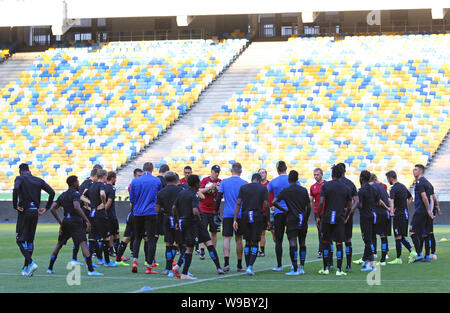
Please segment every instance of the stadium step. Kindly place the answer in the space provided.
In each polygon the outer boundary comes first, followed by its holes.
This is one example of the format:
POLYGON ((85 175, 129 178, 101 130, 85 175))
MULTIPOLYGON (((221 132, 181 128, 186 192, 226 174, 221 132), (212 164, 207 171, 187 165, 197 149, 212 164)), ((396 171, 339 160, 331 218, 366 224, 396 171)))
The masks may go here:
POLYGON ((142 168, 144 163, 149 161, 158 164, 175 148, 179 146, 216 112, 223 106, 234 93, 244 89, 247 84, 251 82, 266 64, 274 62, 279 58, 282 51, 278 42, 256 42, 250 44, 232 64, 208 86, 188 112, 184 115, 156 140, 147 147, 145 151, 118 171, 118 178, 116 184, 117 190, 123 190, 127 188, 132 178, 134 168, 142 168))
POLYGON ((450 186, 448 182, 450 181, 450 130, 445 139, 441 144, 433 158, 431 160, 425 172, 425 177, 433 184, 437 197, 439 201, 450 201, 450 186))
POLYGON ((16 53, 14 54, 4 62, 0 64, 0 90, 6 86, 7 84, 15 79, 33 63, 39 56, 42 52, 29 52, 25 53, 16 53))

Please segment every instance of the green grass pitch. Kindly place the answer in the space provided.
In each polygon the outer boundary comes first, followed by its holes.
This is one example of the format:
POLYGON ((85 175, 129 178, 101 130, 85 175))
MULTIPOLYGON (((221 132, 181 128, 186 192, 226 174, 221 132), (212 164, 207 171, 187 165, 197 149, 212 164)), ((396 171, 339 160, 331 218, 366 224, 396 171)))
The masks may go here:
MULTIPOLYGON (((160 275, 146 275, 143 263, 143 252, 141 252, 139 273, 135 274, 131 273, 131 267, 98 268, 106 276, 100 277, 88 277, 86 267, 82 265, 80 284, 69 286, 66 280, 69 270, 65 268, 72 256, 71 241, 61 251, 54 267, 56 274, 51 275, 46 273, 50 255, 56 243, 58 232, 58 224, 38 224, 33 259, 40 266, 33 277, 23 277, 19 273, 24 260, 15 242, 15 224, 0 224, 0 292, 24 293, 57 292, 104 292, 119 293, 140 292, 144 286, 152 287, 151 293, 163 292, 168 293, 207 293, 211 292, 228 293, 232 292, 275 293, 291 293, 356 292, 360 293, 373 292, 405 292, 409 293, 424 292, 450 292, 450 272, 448 268, 450 261, 450 242, 439 242, 443 238, 450 239, 450 226, 435 226, 438 260, 427 263, 407 264, 407 251, 403 249, 403 265, 388 265, 381 268, 380 285, 367 285, 367 273, 360 272, 360 266, 353 264, 353 271, 345 277, 337 277, 333 271, 328 277, 316 274, 322 265, 321 259, 316 258, 317 250, 317 230, 310 225, 307 238, 307 263, 305 267, 306 275, 289 277, 283 274, 290 270, 290 263, 287 239, 284 239, 283 254, 284 273, 271 271, 276 264, 274 245, 271 234, 267 232, 266 256, 257 258, 254 267, 256 275, 252 277, 236 272, 235 244, 233 239, 230 259, 231 271, 224 275, 217 275, 213 262, 208 257, 202 261, 194 254, 190 271, 199 278, 195 281, 185 281, 160 275)), ((353 239, 353 260, 360 259, 363 247, 359 226, 355 225, 353 239)), ((156 257, 161 267, 156 269, 160 272, 165 263, 164 256, 164 244, 160 238, 156 257)), ((395 256, 395 243, 393 237, 389 237, 390 250, 389 255, 391 261, 395 256)), ((219 235, 218 246, 218 253, 223 266, 222 239, 219 235)), ((79 260, 84 261, 80 251, 79 260)), ((129 256, 129 248, 124 255, 129 256)), ((122 223, 121 232, 125 228, 122 223)), ((378 250, 381 245, 378 240, 378 250)))

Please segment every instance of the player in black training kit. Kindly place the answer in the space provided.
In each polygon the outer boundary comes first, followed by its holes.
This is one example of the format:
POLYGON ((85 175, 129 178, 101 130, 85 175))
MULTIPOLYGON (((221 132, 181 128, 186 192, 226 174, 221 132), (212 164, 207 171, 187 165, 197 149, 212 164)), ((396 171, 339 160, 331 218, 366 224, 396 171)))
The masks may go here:
MULTIPOLYGON (((88 245, 91 252, 91 256, 96 256, 101 258, 100 248, 97 239, 99 238, 95 238, 95 222, 93 217, 90 217, 91 213, 89 205, 82 200, 82 208, 83 212, 88 218, 91 225, 90 231, 88 233, 88 245)), ((102 169, 100 165, 96 165, 91 171, 90 176, 82 182, 78 190, 81 196, 82 195, 87 192, 87 191, 92 184, 97 181, 97 171, 102 169)), ((79 248, 75 243, 73 246, 73 254, 72 261, 77 264, 81 265, 81 263, 77 261, 77 256, 79 248)), ((98 267, 95 265, 94 263, 94 267, 98 267)))
POLYGON ((166 246, 166 265, 165 270, 161 273, 164 275, 173 276, 172 267, 176 253, 176 249, 174 243, 180 241, 179 233, 176 229, 176 222, 172 212, 173 205, 178 195, 184 188, 178 185, 179 181, 178 175, 175 173, 170 171, 165 174, 166 187, 159 191, 157 195, 156 208, 156 212, 162 216, 162 227, 164 234, 164 239, 166 246))
POLYGON ((209 252, 211 258, 215 264, 218 272, 218 274, 224 274, 223 270, 220 266, 219 258, 207 230, 202 223, 199 209, 200 205, 198 194, 197 195, 200 185, 200 178, 196 175, 191 175, 188 179, 189 188, 180 192, 173 206, 173 213, 177 222, 176 226, 180 233, 180 243, 184 245, 186 248, 184 255, 184 265, 182 275, 179 275, 178 271, 180 266, 179 264, 175 265, 172 269, 175 275, 181 279, 197 279, 193 276, 188 274, 189 267, 191 263, 193 248, 198 237, 198 243, 205 243, 209 252))
POLYGON ((106 203, 105 208, 108 213, 108 218, 110 234, 109 249, 109 256, 116 257, 117 252, 120 241, 119 224, 115 209, 115 199, 116 193, 115 184, 117 179, 117 175, 113 170, 107 173, 105 188, 106 198, 107 199, 106 203))
POLYGON ((247 275, 254 275, 253 266, 257 256, 259 242, 261 238, 261 225, 264 221, 262 209, 264 205, 268 220, 269 220, 268 189, 261 184, 261 176, 257 173, 252 175, 252 183, 240 186, 238 197, 236 203, 233 223, 233 227, 236 232, 238 231, 238 226, 242 228, 243 237, 246 241, 244 249, 244 254, 247 268, 246 271, 247 275), (237 220, 241 208, 241 220, 239 224, 237 220))
POLYGON ((410 256, 409 263, 420 261, 429 262, 430 260, 429 256, 424 258, 422 254, 423 246, 425 241, 426 249, 429 248, 429 240, 428 235, 429 227, 429 223, 433 221, 434 217, 433 211, 434 201, 432 196, 434 192, 432 186, 427 179, 423 176, 425 168, 422 164, 416 164, 413 173, 416 180, 415 185, 415 200, 414 198, 415 211, 411 223, 411 236, 416 252, 410 256))
POLYGON ((293 267, 291 271, 285 274, 288 275, 300 275, 305 274, 304 267, 306 256, 306 238, 308 226, 308 221, 311 210, 310 200, 307 189, 297 184, 299 176, 297 171, 293 170, 289 172, 289 180, 290 186, 282 190, 274 200, 272 204, 280 210, 287 211, 279 205, 279 201, 284 201, 288 207, 286 221, 287 230, 286 231, 289 242, 291 262, 293 267), (300 267, 298 270, 297 258, 298 260, 298 250, 297 239, 300 246, 300 267))
POLYGON ((376 270, 374 256, 373 233, 375 232, 374 227, 374 221, 376 214, 374 210, 376 206, 380 201, 380 196, 378 191, 373 187, 375 186, 369 184, 371 177, 371 173, 364 169, 360 174, 360 181, 361 187, 358 192, 358 202, 353 204, 350 212, 347 218, 351 216, 357 207, 360 211, 360 223, 361 233, 364 244, 363 265, 361 271, 371 271, 376 270))
MULTIPOLYGON (((351 272, 352 254, 352 245, 351 238, 352 240, 353 222, 353 217, 351 214, 345 226, 345 243, 346 259, 347 263, 346 267, 346 271, 351 272)), ((339 180, 343 183, 350 189, 352 200, 352 206, 358 201, 357 190, 355 185, 352 181, 345 177, 346 167, 345 163, 336 164, 341 167, 343 172, 342 178, 339 180)))
POLYGON ((95 236, 101 240, 102 244, 102 249, 104 258, 104 262, 97 257, 99 263, 109 267, 117 267, 119 264, 109 259, 109 249, 110 229, 108 219, 108 213, 106 209, 106 202, 107 198, 105 188, 105 183, 107 174, 107 170, 98 170, 97 175, 97 182, 93 183, 86 192, 82 195, 81 200, 88 204, 91 209, 90 217, 94 218, 95 228, 95 236))
POLYGON ((371 174, 370 180, 369 182, 379 194, 380 201, 376 202, 374 210, 375 216, 372 243, 374 245, 375 257, 376 259, 377 251, 377 243, 376 235, 379 235, 381 240, 381 250, 382 252, 380 261, 377 265, 386 266, 386 258, 388 250, 388 239, 387 237, 391 235, 391 214, 390 207, 388 207, 389 201, 389 196, 385 188, 379 183, 375 174, 371 174))
POLYGON ((58 242, 50 258, 50 261, 47 273, 54 274, 53 267, 61 247, 66 244, 68 239, 72 238, 74 244, 80 247, 85 258, 88 269, 88 275, 93 276, 101 276, 102 274, 94 270, 92 263, 92 258, 86 242, 86 231, 89 232, 91 226, 89 220, 83 212, 80 205, 80 193, 78 192, 79 184, 78 178, 75 176, 69 176, 66 181, 69 187, 67 191, 63 192, 51 206, 51 212, 52 214, 60 225, 58 242), (56 210, 62 206, 64 210, 64 218, 62 222, 56 210))
POLYGON ((16 230, 16 241, 22 254, 25 258, 25 262, 21 272, 22 276, 32 276, 39 266, 31 260, 34 248, 34 239, 38 220, 38 216, 46 212, 52 204, 55 194, 54 190, 42 179, 31 175, 28 164, 22 163, 19 167, 19 175, 15 179, 13 193, 13 208, 18 211, 16 230), (47 202, 46 208, 40 208, 41 189, 49 194, 49 198, 47 202))
POLYGON ((408 205, 412 203, 412 196, 406 186, 397 181, 397 175, 395 171, 390 171, 386 173, 386 175, 388 181, 391 186, 389 203, 391 212, 393 212, 393 227, 396 245, 396 249, 397 257, 392 261, 388 262, 388 264, 402 264, 401 253, 402 243, 411 255, 412 248, 406 237, 408 236, 408 222, 409 218, 408 205))
POLYGON ((345 222, 346 218, 350 219, 352 217, 346 213, 351 213, 352 201, 351 190, 348 188, 340 181, 344 172, 342 167, 338 165, 334 165, 332 168, 332 180, 327 182, 322 186, 320 200, 318 210, 324 212, 320 220, 320 230, 322 235, 323 249, 323 267, 318 274, 329 275, 329 258, 328 254, 330 250, 330 243, 332 238, 336 243, 337 268, 336 275, 345 277, 346 273, 342 271, 342 243, 345 239, 345 222))

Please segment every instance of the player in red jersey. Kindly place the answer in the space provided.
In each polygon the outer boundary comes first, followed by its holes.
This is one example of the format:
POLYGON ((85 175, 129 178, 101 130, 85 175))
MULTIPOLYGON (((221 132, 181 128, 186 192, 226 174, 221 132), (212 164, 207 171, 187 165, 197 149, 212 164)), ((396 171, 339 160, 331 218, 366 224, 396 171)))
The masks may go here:
MULTIPOLYGON (((269 229, 267 227, 267 222, 265 219, 262 224, 263 229, 262 230, 260 244, 260 248, 258 253, 258 257, 264 257, 265 255, 265 250, 266 238, 265 234, 267 230, 268 230, 272 231, 271 232, 274 239, 274 231, 272 223, 271 224, 271 228, 269 229)), ((270 181, 267 178, 267 170, 263 168, 262 168, 258 170, 258 173, 261 177, 261 184, 267 187, 270 181)), ((273 192, 269 192, 269 197, 268 199, 269 207, 273 210, 272 202, 274 197, 273 196, 273 192)), ((264 206, 263 208, 264 218, 266 218, 265 210, 264 206)), ((274 241, 275 243, 275 238, 274 241)))
POLYGON ((191 167, 190 166, 186 166, 184 169, 184 175, 185 175, 184 177, 180 179, 179 183, 181 184, 179 185, 187 185, 187 181, 189 176, 192 175, 193 171, 191 167))
MULTIPOLYGON (((221 181, 219 178, 220 172, 220 168, 217 164, 211 167, 211 172, 210 176, 203 178, 201 182, 199 192, 204 195, 205 199, 200 202, 200 210, 201 220, 205 228, 208 228, 209 224, 209 231, 211 235, 211 239, 214 246, 215 247, 217 243, 217 233, 220 232, 220 226, 217 226, 214 221, 215 209, 215 199, 217 196, 221 181)), ((203 259, 205 258, 205 250, 203 246, 201 249, 200 258, 203 259)))
POLYGON ((321 239, 319 228, 320 228, 318 221, 323 213, 323 209, 321 213, 318 210, 318 206, 320 201, 320 197, 321 189, 323 185, 326 181, 323 178, 323 170, 319 168, 315 168, 313 172, 316 183, 314 184, 310 187, 310 197, 311 205, 314 209, 314 214, 318 231, 319 247, 317 257, 320 258, 322 257, 322 253, 323 249, 321 239))

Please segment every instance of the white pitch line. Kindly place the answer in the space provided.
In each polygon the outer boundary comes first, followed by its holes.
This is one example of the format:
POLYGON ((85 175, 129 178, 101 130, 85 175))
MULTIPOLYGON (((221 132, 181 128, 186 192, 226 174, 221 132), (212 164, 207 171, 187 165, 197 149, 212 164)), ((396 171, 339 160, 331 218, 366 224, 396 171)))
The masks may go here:
MULTIPOLYGON (((245 271, 238 273, 227 275, 213 277, 202 279, 195 280, 177 284, 166 285, 164 286, 159 286, 151 289, 154 290, 164 289, 183 286, 188 285, 211 281, 233 277, 246 275, 245 271)), ((266 268, 262 269, 253 271, 256 273, 259 272, 269 271, 273 268, 266 268)), ((315 259, 313 260, 305 261, 305 263, 311 263, 315 262, 322 261, 322 259, 315 259)), ((132 291, 131 293, 138 293, 142 292, 140 288, 139 290, 132 291)), ((357 252, 359 253, 353 253, 353 255, 358 255, 363 253, 361 252, 357 252)), ((290 264, 288 265, 284 265, 281 267, 287 267, 292 265, 290 264)))

